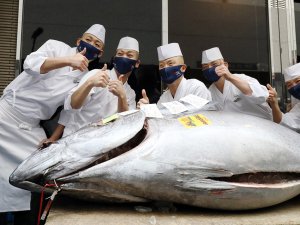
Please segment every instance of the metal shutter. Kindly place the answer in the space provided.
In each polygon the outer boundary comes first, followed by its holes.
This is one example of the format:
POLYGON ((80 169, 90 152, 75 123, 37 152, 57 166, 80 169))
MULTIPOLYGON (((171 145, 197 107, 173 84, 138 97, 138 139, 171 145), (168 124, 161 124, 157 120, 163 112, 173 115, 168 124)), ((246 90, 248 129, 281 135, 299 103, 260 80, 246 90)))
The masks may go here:
POLYGON ((3 90, 15 77, 15 72, 16 52, 17 36, 18 14, 18 10, 19 0, 0 0, 0 97, 2 94, 3 90))

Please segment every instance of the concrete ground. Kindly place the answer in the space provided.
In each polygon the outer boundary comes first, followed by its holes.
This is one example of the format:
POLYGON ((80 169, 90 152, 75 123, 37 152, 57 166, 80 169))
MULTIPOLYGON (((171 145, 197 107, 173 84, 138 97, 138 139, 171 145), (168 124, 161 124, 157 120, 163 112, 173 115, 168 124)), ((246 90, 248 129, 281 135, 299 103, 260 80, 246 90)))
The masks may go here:
POLYGON ((296 224, 300 225, 300 196, 295 198, 282 204, 264 209, 247 211, 237 211, 231 212, 205 209, 180 205, 169 205, 161 203, 133 204, 103 204, 89 203, 66 198, 57 199, 54 203, 48 217, 46 225, 103 225, 101 224, 110 225, 181 225, 254 225, 269 225, 296 224))

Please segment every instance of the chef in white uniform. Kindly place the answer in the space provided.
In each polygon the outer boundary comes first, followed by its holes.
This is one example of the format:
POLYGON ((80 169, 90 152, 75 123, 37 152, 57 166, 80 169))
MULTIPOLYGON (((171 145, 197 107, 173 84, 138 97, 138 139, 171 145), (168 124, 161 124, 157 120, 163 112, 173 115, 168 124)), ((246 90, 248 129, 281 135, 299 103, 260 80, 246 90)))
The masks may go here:
POLYGON ((134 91, 127 82, 134 68, 138 68, 140 63, 139 56, 139 44, 137 40, 131 37, 124 37, 120 39, 113 62, 114 68, 111 70, 101 69, 103 70, 92 70, 84 76, 78 86, 71 90, 64 104, 64 109, 61 114, 58 127, 48 141, 53 142, 60 138, 61 134, 65 136, 75 132, 79 129, 89 124, 119 112, 121 112, 136 108, 135 96, 136 96, 134 91), (103 73, 100 76, 99 72, 103 73))
MULTIPOLYGON (((170 43, 157 48, 159 64, 159 71, 163 82, 168 86, 167 90, 163 93, 157 104, 160 108, 162 103, 176 101, 187 95, 192 94, 211 101, 211 95, 205 85, 200 81, 196 79, 187 79, 183 76, 187 67, 184 63, 184 58, 178 43, 170 43)), ((143 98, 139 100, 137 107, 140 108, 140 104, 148 104, 149 100, 146 94, 145 90, 142 91, 143 98)))
POLYGON ((300 63, 298 63, 294 65, 289 67, 284 70, 284 74, 285 82, 287 86, 287 88, 293 99, 292 98, 292 102, 296 103, 294 105, 290 111, 286 113, 282 113, 279 107, 277 97, 277 93, 275 89, 271 87, 272 86, 268 84, 267 86, 269 90, 269 96, 268 101, 270 104, 272 108, 273 118, 274 122, 279 123, 282 125, 286 126, 300 133, 300 63))
POLYGON ((30 192, 16 188, 9 184, 9 176, 18 165, 36 149, 39 143, 45 136, 45 132, 39 125, 40 120, 47 120, 53 115, 58 106, 62 105, 67 94, 79 81, 87 70, 87 67, 90 60, 101 55, 104 47, 105 28, 102 25, 96 24, 89 28, 77 42, 77 47, 73 48, 62 42, 54 40, 49 40, 36 51, 28 55, 24 63, 24 71, 6 87, 0 101, 0 191, 0 212, 17 211, 30 210, 30 192))
POLYGON ((268 97, 268 90, 255 79, 244 74, 232 74, 228 69, 228 63, 224 61, 223 57, 218 47, 212 48, 202 52, 202 70, 205 78, 212 83, 208 90, 210 90, 213 102, 217 102, 222 110, 239 112, 252 115, 266 119, 272 120, 272 113, 270 108, 266 101, 268 97))

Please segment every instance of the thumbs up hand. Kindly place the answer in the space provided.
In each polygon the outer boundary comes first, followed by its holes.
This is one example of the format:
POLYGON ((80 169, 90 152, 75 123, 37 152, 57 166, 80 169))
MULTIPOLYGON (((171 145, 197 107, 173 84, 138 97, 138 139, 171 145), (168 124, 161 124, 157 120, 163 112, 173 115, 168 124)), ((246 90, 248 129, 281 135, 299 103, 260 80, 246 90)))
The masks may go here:
POLYGON ((267 101, 271 106, 275 104, 278 104, 277 96, 277 92, 276 92, 275 88, 274 88, 269 84, 267 84, 267 88, 269 93, 269 95, 267 99, 267 101))
POLYGON ((86 48, 85 48, 80 52, 79 52, 73 56, 69 57, 70 66, 75 70, 77 69, 83 72, 84 71, 88 69, 88 67, 87 69, 89 63, 88 59, 84 56, 86 52, 86 48))
POLYGON ((108 70, 107 69, 107 64, 105 63, 101 70, 104 71, 108 70))
POLYGON ((146 93, 145 89, 143 89, 142 92, 142 98, 138 101, 137 105, 137 109, 140 109, 141 105, 145 104, 149 104, 149 99, 146 93))
POLYGON ((85 48, 80 52, 79 53, 84 56, 86 52, 86 48, 85 48))
POLYGON ((91 83, 93 86, 94 87, 100 87, 105 88, 109 84, 110 78, 107 72, 108 71, 98 70, 95 74, 87 79, 87 82, 91 83))
POLYGON ((126 97, 126 93, 124 87, 124 85, 123 85, 126 81, 126 77, 124 75, 120 75, 118 78, 118 80, 111 80, 108 85, 108 89, 111 93, 120 98, 124 98, 126 97))

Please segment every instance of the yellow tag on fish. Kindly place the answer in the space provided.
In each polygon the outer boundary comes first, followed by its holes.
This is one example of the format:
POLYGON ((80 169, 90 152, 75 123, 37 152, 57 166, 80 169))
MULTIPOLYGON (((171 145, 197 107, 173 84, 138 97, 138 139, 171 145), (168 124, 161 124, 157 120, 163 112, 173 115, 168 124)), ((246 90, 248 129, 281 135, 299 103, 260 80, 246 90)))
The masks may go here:
POLYGON ((103 126, 104 125, 119 118, 119 115, 118 114, 114 114, 110 116, 106 118, 105 117, 102 121, 103 126))
POLYGON ((184 127, 189 128, 197 127, 205 125, 210 125, 211 123, 211 121, 203 115, 201 114, 195 114, 197 115, 182 117, 178 118, 178 120, 182 125, 183 123, 184 127))

